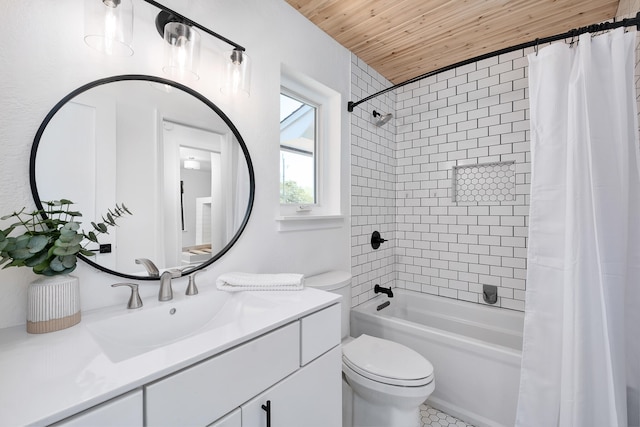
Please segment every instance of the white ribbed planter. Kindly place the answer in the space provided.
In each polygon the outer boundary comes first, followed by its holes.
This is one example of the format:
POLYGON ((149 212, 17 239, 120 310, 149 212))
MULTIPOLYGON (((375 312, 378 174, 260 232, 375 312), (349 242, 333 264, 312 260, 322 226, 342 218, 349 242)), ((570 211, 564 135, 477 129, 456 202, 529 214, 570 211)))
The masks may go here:
POLYGON ((27 317, 27 332, 36 334, 56 331, 70 327, 80 322, 80 307, 79 280, 76 276, 64 275, 59 276, 43 277, 31 282, 28 288, 27 317))

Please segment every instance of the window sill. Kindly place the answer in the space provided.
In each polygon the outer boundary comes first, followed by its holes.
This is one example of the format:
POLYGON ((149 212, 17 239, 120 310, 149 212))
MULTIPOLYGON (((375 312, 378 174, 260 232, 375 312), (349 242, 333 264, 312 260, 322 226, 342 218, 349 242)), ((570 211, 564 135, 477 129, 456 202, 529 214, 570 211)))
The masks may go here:
POLYGON ((303 214, 304 215, 286 216, 281 216, 276 218, 278 225, 278 231, 284 232, 289 231, 314 230, 319 229, 339 228, 343 226, 345 219, 343 215, 318 215, 314 216, 303 214))

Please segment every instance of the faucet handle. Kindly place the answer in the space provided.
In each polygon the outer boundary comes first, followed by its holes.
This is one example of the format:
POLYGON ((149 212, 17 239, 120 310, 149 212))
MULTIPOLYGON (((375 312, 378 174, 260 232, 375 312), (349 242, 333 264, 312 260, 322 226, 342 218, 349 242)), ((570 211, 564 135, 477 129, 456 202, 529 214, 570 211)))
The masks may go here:
POLYGON ((189 281, 185 294, 189 296, 198 294, 198 290, 196 284, 195 277, 200 273, 201 273, 208 270, 204 269, 189 274, 189 281))
POLYGON ((131 289, 131 295, 127 305, 127 309, 135 309, 142 308, 143 304, 138 292, 138 284, 130 283, 118 283, 110 285, 113 287, 129 286, 131 289))

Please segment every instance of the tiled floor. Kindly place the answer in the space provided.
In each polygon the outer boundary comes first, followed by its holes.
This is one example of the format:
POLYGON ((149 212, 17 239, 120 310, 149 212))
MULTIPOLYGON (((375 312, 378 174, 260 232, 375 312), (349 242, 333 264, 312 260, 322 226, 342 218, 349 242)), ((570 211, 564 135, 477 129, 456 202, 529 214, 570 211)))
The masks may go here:
POLYGON ((422 427, 474 427, 474 426, 463 421, 457 419, 449 415, 431 407, 425 404, 420 406, 421 419, 422 419, 422 427))

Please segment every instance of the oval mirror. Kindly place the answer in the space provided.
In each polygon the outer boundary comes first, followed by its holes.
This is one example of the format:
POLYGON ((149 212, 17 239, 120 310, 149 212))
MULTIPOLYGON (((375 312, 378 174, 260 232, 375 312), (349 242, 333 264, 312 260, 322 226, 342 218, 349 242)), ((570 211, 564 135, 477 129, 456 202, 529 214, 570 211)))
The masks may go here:
POLYGON ((66 199, 74 202, 73 209, 82 213, 81 227, 86 233, 92 229, 91 222, 99 223, 117 205, 125 205, 131 213, 118 218, 116 227, 109 227, 108 234, 99 235, 100 244, 89 244, 87 248, 97 253, 94 257, 79 257, 100 270, 131 279, 154 279, 137 259, 150 259, 159 269, 180 268, 184 275, 209 265, 226 253, 238 239, 247 224, 253 205, 255 186, 253 166, 246 146, 236 127, 218 107, 200 94, 176 82, 145 75, 122 75, 94 81, 75 90, 53 107, 38 130, 31 150, 30 171, 31 187, 35 203, 41 210, 43 201, 66 199))

